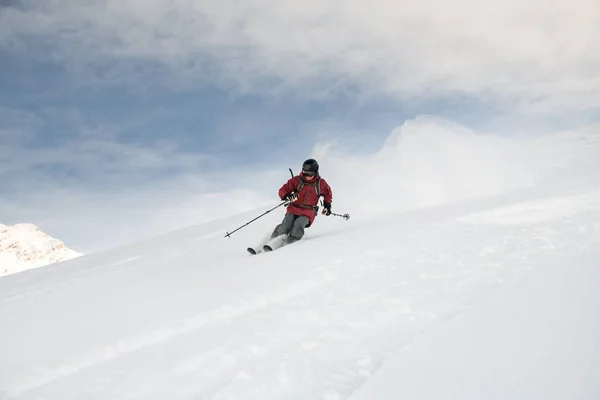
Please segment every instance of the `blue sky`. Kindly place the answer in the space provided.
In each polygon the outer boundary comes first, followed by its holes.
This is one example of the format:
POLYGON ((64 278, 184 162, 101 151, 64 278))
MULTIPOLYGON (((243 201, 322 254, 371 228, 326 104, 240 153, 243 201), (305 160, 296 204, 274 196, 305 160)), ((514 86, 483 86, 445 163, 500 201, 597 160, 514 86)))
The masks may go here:
POLYGON ((330 142, 357 156, 376 152, 393 129, 418 116, 428 114, 450 119, 483 134, 532 135, 598 122, 600 106, 598 71, 600 67, 600 6, 594 1, 558 2, 550 6, 543 2, 492 1, 483 6, 476 1, 460 0, 451 6, 432 2, 406 2, 378 1, 373 6, 360 1, 224 1, 180 0, 176 1, 132 0, 124 2, 47 0, 0 2, 0 223, 32 222, 77 249, 88 253, 269 202, 285 177, 287 167, 297 167, 318 148, 330 142))

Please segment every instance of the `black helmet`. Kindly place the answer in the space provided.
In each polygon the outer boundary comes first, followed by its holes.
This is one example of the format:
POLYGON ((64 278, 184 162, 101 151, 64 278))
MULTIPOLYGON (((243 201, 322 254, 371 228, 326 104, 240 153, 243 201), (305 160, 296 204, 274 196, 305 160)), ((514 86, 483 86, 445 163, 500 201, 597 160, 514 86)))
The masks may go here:
POLYGON ((305 171, 312 171, 316 173, 317 173, 319 169, 319 165, 317 161, 314 159, 308 159, 303 163, 302 168, 302 170, 305 171))

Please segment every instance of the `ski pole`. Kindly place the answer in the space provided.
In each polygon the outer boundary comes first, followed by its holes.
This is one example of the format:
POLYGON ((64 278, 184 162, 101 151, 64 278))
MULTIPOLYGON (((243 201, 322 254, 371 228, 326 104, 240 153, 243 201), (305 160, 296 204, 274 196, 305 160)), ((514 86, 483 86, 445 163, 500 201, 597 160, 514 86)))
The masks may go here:
MULTIPOLYGON (((231 232, 226 232, 226 233, 225 237, 229 237, 230 239, 231 234, 232 234, 246 226, 265 215, 270 212, 283 205, 287 205, 291 203, 291 201, 287 200, 267 211, 250 221, 231 232)), ((293 179, 294 175, 293 172, 291 168, 289 168, 289 171, 293 179)))
MULTIPOLYGON (((337 214, 332 212, 328 215, 331 215, 341 217, 345 220, 349 220, 350 219, 350 215, 347 213, 343 214, 337 214)), ((325 211, 324 209, 322 213, 326 216, 325 211)), ((323 202, 323 201, 321 201, 321 205, 325 204, 323 202)))
POLYGON ((225 237, 229 237, 230 239, 231 234, 232 234, 246 226, 265 215, 283 205, 286 205, 290 203, 287 201, 283 201, 283 202, 272 208, 243 225, 231 232, 226 232, 226 233, 225 237))
POLYGON ((343 214, 337 214, 332 212, 330 215, 341 217, 345 220, 348 220, 350 217, 349 213, 348 215, 347 213, 342 215, 343 214))

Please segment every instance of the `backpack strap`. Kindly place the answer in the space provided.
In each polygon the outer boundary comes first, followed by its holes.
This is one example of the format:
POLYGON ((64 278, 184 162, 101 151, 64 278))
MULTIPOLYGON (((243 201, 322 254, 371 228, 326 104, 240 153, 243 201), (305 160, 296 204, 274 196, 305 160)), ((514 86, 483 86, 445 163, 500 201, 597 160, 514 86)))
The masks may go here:
POLYGON ((304 183, 303 179, 299 176, 298 177, 299 182, 300 182, 298 187, 297 189, 297 193, 301 193, 300 192, 303 188, 304 187, 304 183))

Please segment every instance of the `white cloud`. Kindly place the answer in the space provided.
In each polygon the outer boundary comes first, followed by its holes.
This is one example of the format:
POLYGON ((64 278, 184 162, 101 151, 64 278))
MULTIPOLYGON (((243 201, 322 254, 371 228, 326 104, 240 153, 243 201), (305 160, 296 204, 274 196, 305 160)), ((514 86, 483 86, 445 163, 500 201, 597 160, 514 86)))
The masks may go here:
MULTIPOLYGON (((75 69, 104 64, 106 58, 132 62, 152 61, 166 69, 168 85, 193 85, 210 82, 240 91, 263 92, 291 89, 307 96, 323 96, 332 92, 355 91, 361 95, 382 94, 413 101, 454 92, 482 97, 491 102, 513 103, 523 112, 545 112, 564 109, 582 111, 600 107, 600 82, 595 71, 600 67, 600 3, 595 0, 522 1, 514 0, 440 2, 436 1, 342 1, 338 0, 276 1, 253 0, 241 1, 175 0, 81 1, 49 0, 42 3, 33 2, 24 10, 4 9, 0 18, 0 43, 14 48, 24 45, 22 38, 36 38, 55 45, 54 57, 75 69)), ((108 74, 112 79, 130 80, 135 72, 121 65, 108 74)))

